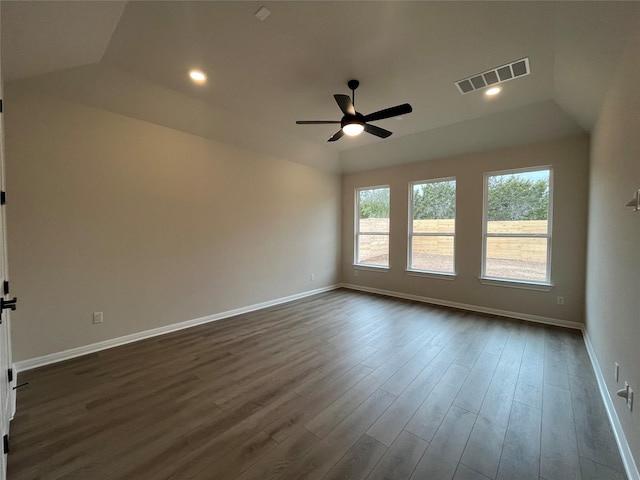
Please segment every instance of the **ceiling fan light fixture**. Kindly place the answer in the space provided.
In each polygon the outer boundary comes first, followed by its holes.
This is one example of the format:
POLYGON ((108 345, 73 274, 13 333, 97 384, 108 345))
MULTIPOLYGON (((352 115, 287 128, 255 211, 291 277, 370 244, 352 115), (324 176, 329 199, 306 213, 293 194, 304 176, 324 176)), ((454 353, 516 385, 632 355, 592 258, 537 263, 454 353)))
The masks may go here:
POLYGON ((359 122, 353 122, 349 123, 346 123, 346 124, 342 126, 342 129, 345 134, 349 136, 356 136, 360 134, 364 131, 364 124, 359 122))
POLYGON ((189 76, 193 82, 199 84, 203 84, 205 83, 207 79, 207 75, 202 71, 197 69, 193 69, 189 71, 189 76))

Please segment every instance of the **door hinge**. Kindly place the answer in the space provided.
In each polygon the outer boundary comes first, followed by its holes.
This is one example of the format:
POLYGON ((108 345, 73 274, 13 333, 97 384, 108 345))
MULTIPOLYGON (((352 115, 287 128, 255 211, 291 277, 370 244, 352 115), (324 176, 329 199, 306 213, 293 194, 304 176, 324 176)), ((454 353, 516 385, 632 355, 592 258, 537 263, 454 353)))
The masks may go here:
POLYGON ((13 380, 13 370, 14 369, 10 368, 8 370, 8 381, 10 384, 13 380))
POLYGON ((13 299, 7 300, 3 298, 0 298, 0 310, 9 309, 15 311, 17 307, 17 299, 15 296, 13 299))
POLYGON ((17 307, 17 299, 15 296, 13 299, 7 300, 2 297, 0 297, 0 324, 1 322, 2 311, 6 309, 7 309, 15 311, 17 307))
POLYGON ((6 193, 5 191, 1 191, 0 194, 0 205, 5 205, 6 203, 6 193))
POLYGON ((4 112, 3 111, 3 102, 1 98, 0 100, 0 113, 4 112))
POLYGON ((3 438, 3 450, 4 454, 8 454, 9 452, 9 439, 8 435, 4 435, 3 438))
POLYGON ((10 291, 9 286, 9 281, 7 280, 5 280, 3 284, 3 291, 5 295, 8 295, 10 291))

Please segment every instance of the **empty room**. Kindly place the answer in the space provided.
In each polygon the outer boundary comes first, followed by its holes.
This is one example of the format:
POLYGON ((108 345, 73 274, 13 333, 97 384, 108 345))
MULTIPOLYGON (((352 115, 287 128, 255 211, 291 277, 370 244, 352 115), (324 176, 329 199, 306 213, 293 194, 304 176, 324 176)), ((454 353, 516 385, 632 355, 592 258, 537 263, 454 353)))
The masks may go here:
POLYGON ((0 379, 0 480, 331 480, 640 480, 640 21, 640 1, 29 1, 1 0, 0 5, 0 379))

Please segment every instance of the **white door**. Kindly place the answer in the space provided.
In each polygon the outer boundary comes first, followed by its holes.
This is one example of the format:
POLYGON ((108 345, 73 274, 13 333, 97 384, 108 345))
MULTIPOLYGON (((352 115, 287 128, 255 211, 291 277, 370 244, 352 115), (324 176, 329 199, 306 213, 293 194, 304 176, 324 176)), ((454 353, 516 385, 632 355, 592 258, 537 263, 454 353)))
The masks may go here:
MULTIPOLYGON (((9 369, 12 368, 11 361, 10 321, 9 310, 2 310, 0 328, 0 480, 4 480, 6 476, 7 457, 5 452, 4 437, 9 434, 9 422, 13 415, 14 393, 9 377, 9 369)), ((0 250, 0 296, 5 300, 9 298, 5 293, 7 276, 6 261, 6 238, 5 209, 4 202, 0 202, 0 250)), ((4 155, 5 144, 4 137, 4 113, 0 111, 0 189, 4 194, 5 190, 4 155)), ((2 74, 0 70, 0 99, 3 99, 2 74)))
MULTIPOLYGON (((9 434, 9 423, 12 416, 13 392, 11 383, 9 377, 9 370, 11 367, 11 359, 9 315, 9 310, 3 310, 1 314, 0 335, 0 437, 2 437, 2 441, 0 445, 2 452, 0 464, 0 479, 6 479, 6 457, 4 436, 9 434)), ((6 277, 5 244, 5 209, 3 204, 0 208, 0 290, 0 295, 6 300, 8 295, 4 295, 4 289, 6 277)), ((3 154, 4 146, 3 127, 1 118, 3 114, 0 112, 0 138, 2 138, 2 145, 0 148, 0 183, 3 192, 4 190, 4 168, 3 154)))

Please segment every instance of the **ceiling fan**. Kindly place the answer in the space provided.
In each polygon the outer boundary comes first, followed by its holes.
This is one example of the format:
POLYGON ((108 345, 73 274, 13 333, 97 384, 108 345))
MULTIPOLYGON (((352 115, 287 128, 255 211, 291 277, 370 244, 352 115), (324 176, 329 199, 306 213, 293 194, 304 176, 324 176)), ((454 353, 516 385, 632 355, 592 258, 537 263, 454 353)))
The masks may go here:
POLYGON ((367 123, 374 121, 385 119, 413 112, 410 104, 406 103, 378 111, 367 115, 363 115, 355 110, 355 91, 359 85, 359 80, 350 80, 347 84, 352 93, 352 97, 342 94, 335 94, 334 97, 339 107, 344 115, 341 120, 331 121, 296 121, 296 124, 341 124, 341 129, 329 138, 328 142, 333 142, 339 140, 343 135, 354 136, 358 135, 363 131, 382 138, 386 138, 390 136, 392 132, 377 126, 367 123))

